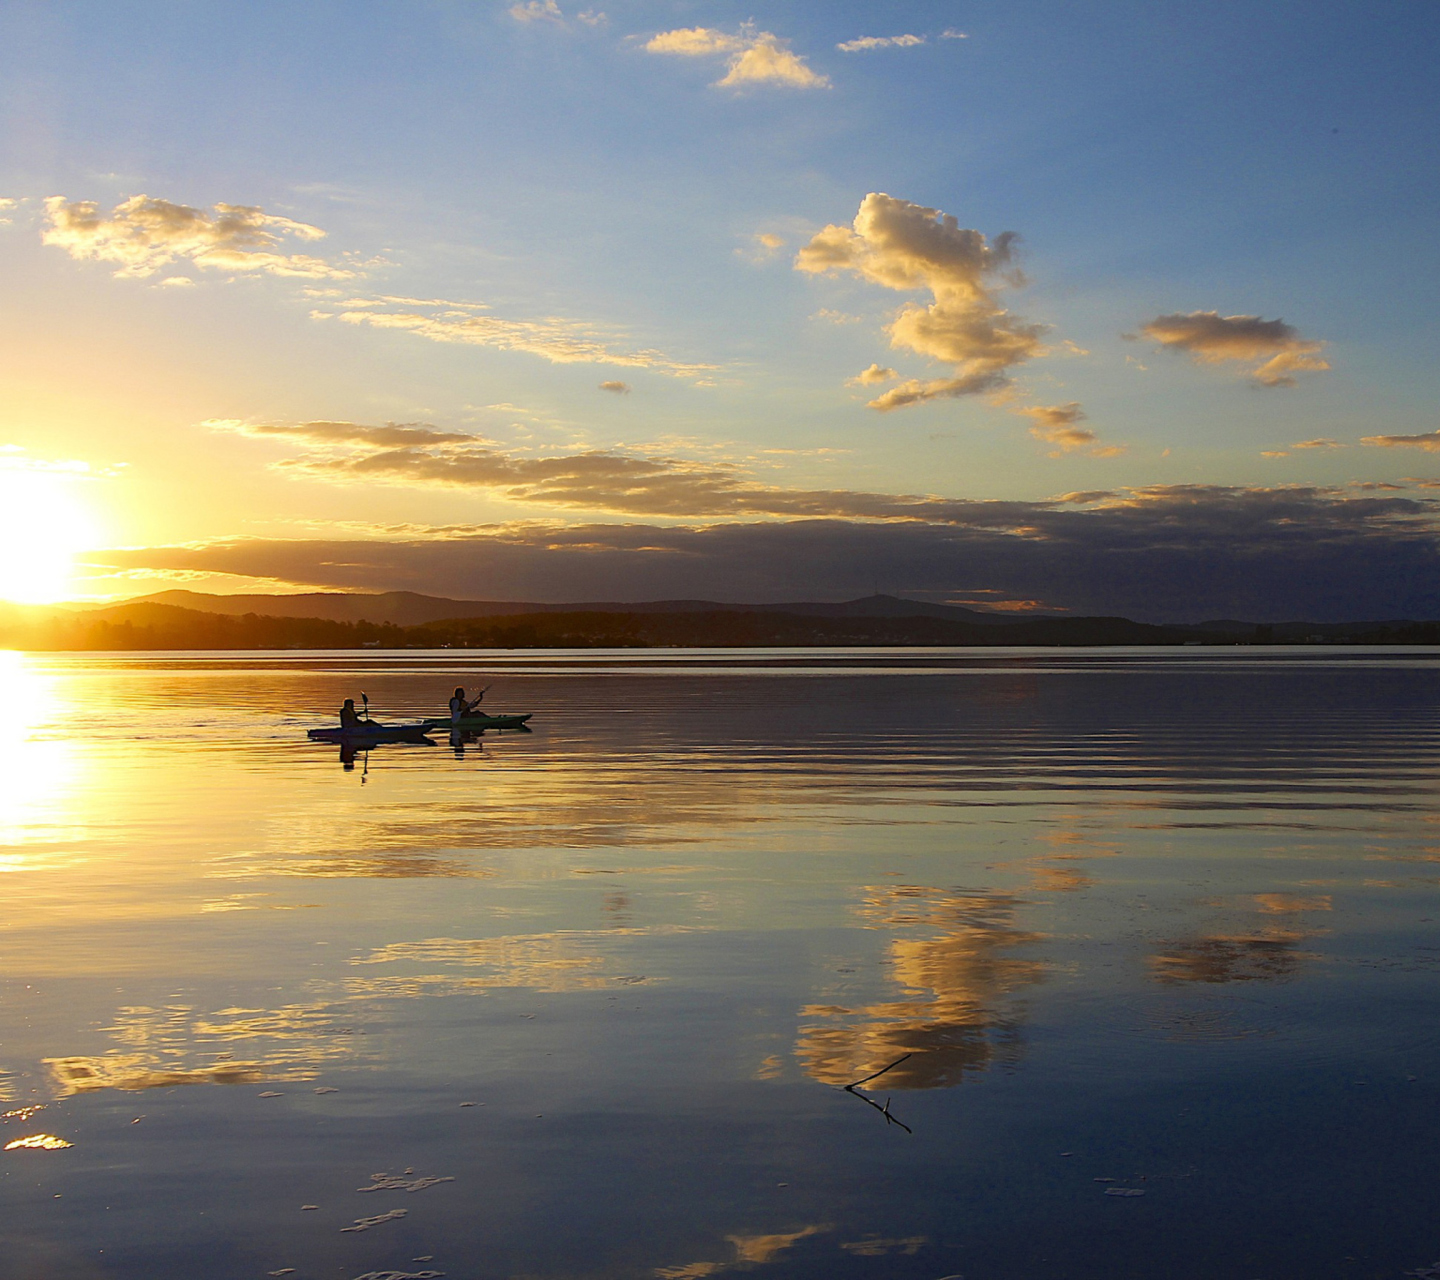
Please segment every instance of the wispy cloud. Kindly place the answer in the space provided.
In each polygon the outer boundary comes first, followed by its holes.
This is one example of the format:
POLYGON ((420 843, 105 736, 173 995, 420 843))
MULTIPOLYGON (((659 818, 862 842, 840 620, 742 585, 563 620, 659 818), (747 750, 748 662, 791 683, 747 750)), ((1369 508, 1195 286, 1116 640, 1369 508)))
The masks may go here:
POLYGON ((549 22, 561 23, 565 20, 556 0, 524 0, 510 6, 508 11, 510 16, 517 21, 524 23, 549 22))
POLYGON ((206 269, 234 272, 256 272, 288 277, 348 279, 362 274, 356 265, 339 265, 309 254, 275 252, 285 238, 309 242, 323 239, 327 233, 316 227, 265 212, 259 207, 219 203, 210 212, 142 194, 126 199, 105 215, 94 201, 70 201, 58 195, 44 201, 48 226, 41 236, 45 244, 62 248, 76 259, 92 259, 118 264, 120 277, 146 277, 177 261, 187 261, 206 269))
MULTIPOLYGON (((509 17, 523 24, 550 24, 567 27, 569 20, 555 0, 521 0, 508 8, 509 17)), ((604 25, 608 20, 604 12, 593 9, 587 9, 574 14, 575 20, 587 26, 596 27, 604 25)))
POLYGON ((1037 439, 1057 446, 1057 452, 1051 456, 1087 448, 1096 457, 1116 457, 1124 450, 1117 446, 1098 446, 1098 435, 1093 430, 1078 425, 1087 418, 1078 401, 1061 405, 1015 407, 1011 411, 1032 420, 1031 434, 1037 439))
POLYGON ((847 518, 948 520, 973 506, 925 495, 896 495, 844 490, 807 490, 758 483, 739 467, 725 462, 702 462, 654 453, 593 450, 557 456, 508 452, 479 436, 417 424, 364 425, 345 422, 251 423, 225 419, 205 422, 207 428, 259 439, 288 440, 311 451, 274 464, 281 472, 339 483, 385 484, 402 487, 472 489, 506 501, 574 510, 682 518, 702 516, 842 516, 847 518))
POLYGON ((742 88, 757 86, 775 86, 808 89, 829 88, 829 78, 816 72, 801 57, 790 50, 787 43, 772 33, 758 30, 746 23, 737 34, 701 27, 676 29, 656 34, 643 46, 647 52, 692 57, 725 56, 728 60, 727 74, 715 83, 715 87, 742 88))
POLYGON ((903 48, 919 46, 926 43, 926 36, 909 34, 886 37, 862 37, 837 44, 836 48, 843 52, 865 52, 885 48, 903 48))
POLYGON ((1361 443, 1368 446, 1391 448, 1413 448, 1431 452, 1440 452, 1440 429, 1430 432, 1408 435, 1380 435, 1361 438, 1361 443))
POLYGON ((1249 373, 1259 385, 1270 387, 1295 387, 1295 373, 1326 371, 1332 366, 1322 357, 1325 342, 1302 338, 1294 327, 1279 319, 1267 320, 1251 315, 1220 316, 1216 310, 1161 315, 1141 325, 1138 331, 1166 349, 1186 352, 1199 364, 1239 363, 1252 366, 1249 373))
POLYGON ((432 341, 473 345, 528 352, 559 364, 592 363, 651 369, 676 377, 702 379, 719 368, 713 364, 677 361, 654 349, 616 350, 610 344, 614 336, 583 322, 553 317, 536 320, 512 320, 483 314, 488 308, 483 304, 381 296, 373 298, 353 298, 335 304, 339 312, 319 312, 316 318, 333 316, 343 323, 409 332, 432 341))

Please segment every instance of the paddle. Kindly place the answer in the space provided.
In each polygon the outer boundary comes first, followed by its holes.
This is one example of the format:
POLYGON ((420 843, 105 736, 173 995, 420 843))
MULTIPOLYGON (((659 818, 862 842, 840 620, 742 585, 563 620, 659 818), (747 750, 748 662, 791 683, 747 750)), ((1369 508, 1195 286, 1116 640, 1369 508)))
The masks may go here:
POLYGON ((369 721, 370 717, 368 699, 368 694, 362 691, 361 697, 364 708, 365 719, 369 721))

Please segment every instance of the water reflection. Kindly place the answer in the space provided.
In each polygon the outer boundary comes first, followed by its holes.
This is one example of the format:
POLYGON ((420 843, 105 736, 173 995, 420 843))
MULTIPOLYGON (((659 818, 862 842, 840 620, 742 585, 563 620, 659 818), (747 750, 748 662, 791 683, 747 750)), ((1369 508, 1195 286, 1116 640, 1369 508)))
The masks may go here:
MULTIPOLYGON (((74 839, 85 830, 73 803, 83 786, 84 755, 72 725, 62 732, 60 722, 66 717, 59 682, 23 653, 0 650, 0 705, 5 709, 0 721, 0 844, 19 845, 39 839, 49 841, 74 839)), ((34 868, 48 861, 41 855, 13 850, 0 851, 0 871, 34 868)))
POLYGON ((662 1280, 695 1280, 729 1270, 747 1270, 776 1260, 799 1241, 817 1235, 834 1231, 834 1226, 829 1224, 812 1224, 791 1232, 756 1235, 729 1235, 724 1237, 733 1249, 733 1257, 726 1261, 702 1261, 682 1265, 655 1268, 654 1274, 662 1280))
POLYGON ((119 1047, 100 1054, 45 1058, 56 1098, 109 1089, 132 1091, 201 1084, 243 1084, 261 1081, 301 1081, 313 1079, 324 1064, 352 1056, 354 1028, 337 1026, 333 1004, 289 1005, 277 1009, 227 1008, 204 1014, 188 1006, 151 1007, 137 1006, 120 1008, 112 1025, 104 1029, 119 1047), (243 1060, 219 1046, 243 1044, 252 1050, 243 1060))
POLYGON ((1297 949, 1300 943, 1324 931, 1305 927, 1299 918, 1306 913, 1332 911, 1331 895, 1302 896, 1289 893, 1271 892, 1252 895, 1250 910, 1265 916, 1291 917, 1288 921, 1265 922, 1259 926, 1204 933, 1176 940, 1149 958, 1148 963, 1154 981, 1167 985, 1194 983, 1215 984, 1261 981, 1285 981, 1295 976, 1305 962, 1319 958, 1313 953, 1297 949))
POLYGON ((442 975, 422 975, 350 980, 346 988, 353 993, 396 995, 445 993, 473 988, 522 988, 541 993, 574 992, 644 984, 655 980, 642 974, 614 972, 624 960, 624 944, 631 939, 692 932, 676 925, 652 929, 618 927, 600 931, 580 931, 474 939, 434 938, 412 943, 394 943, 350 960, 355 965, 407 963, 425 965, 442 964, 482 970, 459 978, 442 975))
MULTIPOLYGON (((6 678, 33 682, 1 820, 14 858, 0 919, 4 1108, 50 1101, 44 1128, 77 1144, 73 1153, 10 1153, 0 1280, 43 1275, 355 1275, 426 1269, 535 1277, 654 1274, 672 1280, 765 1268, 778 1275, 1065 1275, 1075 1280, 1339 1273, 1356 1240, 1372 1241, 1377 1276, 1434 1256, 1398 1234, 1440 1209, 1415 1171, 1440 1144, 1430 1029, 1440 1020, 1434 878, 1440 855, 1440 684, 1412 659, 1381 654, 1358 665, 1107 655, 505 655, 507 699, 536 709, 538 731, 429 752, 384 750, 348 774, 303 734, 361 682, 394 718, 415 718, 475 666, 467 654, 27 659, 6 678), (454 1175, 457 1195, 406 1197, 410 1215, 367 1233, 339 1233, 388 1195, 355 1196, 374 1170, 412 1167, 454 1175), (916 1137, 899 1134, 834 1090, 902 1058, 865 1096, 895 1103, 916 1137), (1145 1173, 1146 1199, 1106 1201, 1092 1178, 1145 1173), (104 1267, 46 1267, 59 1246, 104 1267), (83 743, 66 736, 77 706, 89 716, 83 743)), ((19 1139, 41 1121, 0 1118, 19 1139)))
POLYGON ((859 913, 873 928, 936 931, 925 937, 897 936, 886 945, 888 976, 906 992, 904 998, 855 1006, 814 1004, 801 1009, 802 1018, 816 1020, 802 1025, 795 1052, 806 1073, 821 1082, 841 1087, 910 1054, 884 1076, 885 1089, 937 1089, 959 1084, 965 1075, 1020 1058, 1019 1017, 1013 993, 1043 979, 1043 963, 1011 953, 1044 937, 1016 926, 1021 900, 1005 894, 970 893, 917 886, 871 887, 859 913))

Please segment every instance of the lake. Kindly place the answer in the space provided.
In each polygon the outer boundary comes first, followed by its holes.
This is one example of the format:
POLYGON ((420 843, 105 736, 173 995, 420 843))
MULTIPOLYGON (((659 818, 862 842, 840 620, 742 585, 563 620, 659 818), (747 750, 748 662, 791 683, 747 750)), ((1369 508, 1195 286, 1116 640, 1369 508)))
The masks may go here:
POLYGON ((404 1276, 569 1277, 1046 1280, 1393 1280, 1440 1260, 1440 649, 1237 648, 1085 650, 788 650, 0 655, 0 921, 0 1278, 21 1280, 404 1276), (533 732, 380 748, 351 760, 304 735, 363 690, 380 720, 440 714, 454 685, 492 684, 485 710, 534 713, 533 732))

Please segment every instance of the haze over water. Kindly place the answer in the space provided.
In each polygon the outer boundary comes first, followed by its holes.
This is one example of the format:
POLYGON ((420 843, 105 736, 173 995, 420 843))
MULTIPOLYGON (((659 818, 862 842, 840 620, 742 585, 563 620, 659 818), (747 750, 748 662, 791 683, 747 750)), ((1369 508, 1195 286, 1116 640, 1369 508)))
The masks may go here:
POLYGON ((0 1277, 348 1277, 392 1271, 460 1277, 913 1277, 917 1279, 1395 1277, 1440 1258, 1440 1196, 1430 1172, 1440 1140, 1440 806, 1437 650, 913 650, 0 656, 7 717, 0 747, 0 867, 4 874, 0 1146, 45 1135, 73 1145, 0 1151, 0 1277), (363 689, 380 720, 437 714, 453 686, 494 682, 486 709, 534 712, 533 729, 466 747, 383 746, 350 767, 303 735, 363 689), (841 1088, 903 1058, 865 1091, 841 1088))

